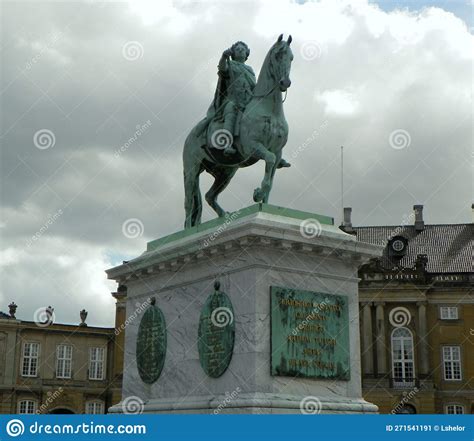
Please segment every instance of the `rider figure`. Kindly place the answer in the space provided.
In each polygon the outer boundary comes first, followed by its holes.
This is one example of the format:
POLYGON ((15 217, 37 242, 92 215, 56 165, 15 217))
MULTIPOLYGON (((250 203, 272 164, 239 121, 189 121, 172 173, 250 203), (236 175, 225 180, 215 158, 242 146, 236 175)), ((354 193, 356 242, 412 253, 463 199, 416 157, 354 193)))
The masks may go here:
MULTIPOLYGON (((240 122, 245 108, 252 98, 254 89, 256 84, 256 77, 252 68, 245 63, 249 56, 250 50, 247 44, 241 41, 237 41, 228 49, 224 51, 218 65, 218 72, 222 82, 225 86, 223 90, 218 88, 221 100, 223 97, 223 115, 224 123, 223 128, 232 134, 233 139, 239 136, 240 122)), ((237 153, 231 142, 224 150, 224 154, 228 155, 237 153)), ((281 158, 277 166, 278 168, 291 166, 288 162, 281 158)))
MULTIPOLYGON (((252 68, 245 64, 250 52, 249 47, 243 41, 238 41, 232 45, 232 47, 224 51, 218 66, 219 75, 225 78, 227 87, 225 92, 226 96, 226 101, 223 109, 224 125, 224 129, 231 133, 233 137, 238 136, 239 132, 240 120, 243 111, 251 99, 256 82, 256 78, 252 68)), ((224 151, 225 154, 232 154, 236 152, 231 143, 224 151)))

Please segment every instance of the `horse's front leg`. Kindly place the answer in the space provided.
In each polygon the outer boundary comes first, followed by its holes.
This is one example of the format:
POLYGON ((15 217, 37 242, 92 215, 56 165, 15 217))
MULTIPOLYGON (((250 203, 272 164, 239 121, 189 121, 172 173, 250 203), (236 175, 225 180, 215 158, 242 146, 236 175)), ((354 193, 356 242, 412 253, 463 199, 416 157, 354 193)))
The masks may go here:
POLYGON ((271 171, 269 188, 267 192, 265 194, 262 202, 267 203, 268 203, 270 192, 273 185, 273 181, 274 179, 275 173, 279 165, 280 161, 282 157, 282 153, 281 150, 276 154, 275 155, 275 162, 271 171))
POLYGON ((223 217, 227 214, 217 202, 217 197, 227 186, 236 172, 238 168, 216 168, 214 175, 215 180, 209 191, 205 195, 206 200, 211 207, 212 207, 219 217, 223 217))
POLYGON ((273 176, 275 172, 277 162, 275 154, 266 149, 263 144, 259 142, 256 142, 252 145, 253 149, 253 156, 256 158, 265 160, 265 172, 264 177, 261 184, 261 187, 254 190, 253 198, 255 202, 262 202, 267 203, 271 189, 273 180, 273 176))

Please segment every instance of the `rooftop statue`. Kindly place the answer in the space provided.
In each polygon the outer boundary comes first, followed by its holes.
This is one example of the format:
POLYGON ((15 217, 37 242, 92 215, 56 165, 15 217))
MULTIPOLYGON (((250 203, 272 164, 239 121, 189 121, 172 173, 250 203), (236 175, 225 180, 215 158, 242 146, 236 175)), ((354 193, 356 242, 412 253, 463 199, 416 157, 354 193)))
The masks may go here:
POLYGON ((199 183, 199 176, 204 170, 213 175, 215 181, 204 197, 220 218, 227 213, 217 202, 217 197, 227 186, 238 169, 252 165, 261 159, 265 161, 265 173, 260 187, 255 189, 253 196, 254 201, 267 203, 276 169, 291 166, 282 157, 282 150, 288 139, 288 125, 284 116, 282 93, 287 91, 291 84, 289 75, 293 56, 290 46, 292 39, 291 35, 286 42, 281 34, 269 51, 264 61, 257 81, 252 68, 246 64, 250 51, 247 45, 241 41, 235 43, 231 48, 224 51, 218 65, 218 82, 214 98, 205 118, 192 129, 185 141, 183 154, 185 197, 185 229, 201 223, 202 204, 199 183))

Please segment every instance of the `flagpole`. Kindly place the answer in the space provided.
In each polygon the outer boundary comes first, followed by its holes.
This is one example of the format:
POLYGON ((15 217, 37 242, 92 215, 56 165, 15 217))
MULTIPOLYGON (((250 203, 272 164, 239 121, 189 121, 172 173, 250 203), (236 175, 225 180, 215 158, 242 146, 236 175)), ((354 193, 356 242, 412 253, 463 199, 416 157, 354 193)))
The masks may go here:
POLYGON ((341 146, 341 177, 340 175, 341 183, 341 209, 342 223, 344 220, 344 184, 343 175, 344 169, 343 146, 341 146))

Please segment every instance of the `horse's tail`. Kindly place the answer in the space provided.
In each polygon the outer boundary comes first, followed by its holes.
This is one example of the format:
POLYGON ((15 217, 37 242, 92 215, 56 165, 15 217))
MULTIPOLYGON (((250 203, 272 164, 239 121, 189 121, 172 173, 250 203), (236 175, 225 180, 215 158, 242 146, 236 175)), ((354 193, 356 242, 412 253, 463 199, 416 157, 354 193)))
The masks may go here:
POLYGON ((199 176, 202 170, 202 157, 199 150, 202 146, 203 138, 205 141, 205 131, 202 126, 206 122, 203 120, 194 127, 188 135, 185 141, 183 151, 183 172, 185 196, 185 229, 200 223, 202 208, 201 196, 199 186, 199 176))

